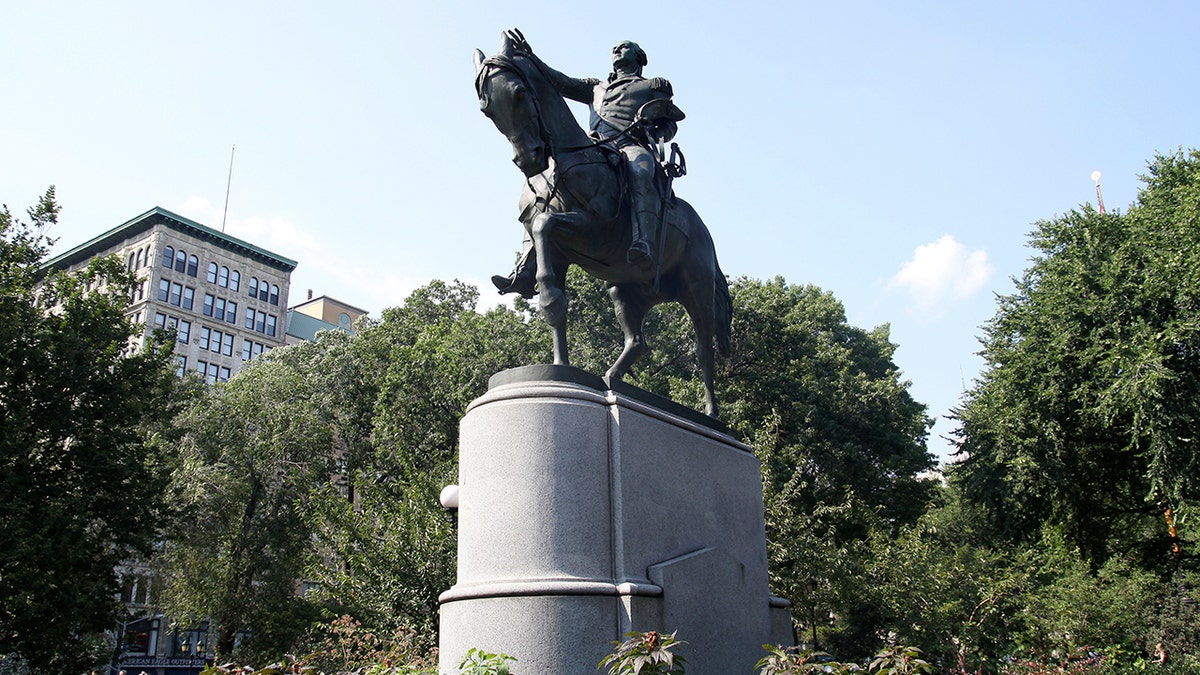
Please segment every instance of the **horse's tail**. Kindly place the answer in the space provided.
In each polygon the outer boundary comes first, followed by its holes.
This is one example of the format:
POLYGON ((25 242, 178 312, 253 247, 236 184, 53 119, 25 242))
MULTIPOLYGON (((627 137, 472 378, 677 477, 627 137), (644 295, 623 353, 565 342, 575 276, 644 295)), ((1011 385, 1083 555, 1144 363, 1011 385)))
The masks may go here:
POLYGON ((714 279, 715 290, 714 305, 715 333, 717 348, 718 352, 725 358, 731 355, 731 342, 732 302, 726 277, 720 268, 718 263, 714 260, 714 266, 715 270, 714 279))

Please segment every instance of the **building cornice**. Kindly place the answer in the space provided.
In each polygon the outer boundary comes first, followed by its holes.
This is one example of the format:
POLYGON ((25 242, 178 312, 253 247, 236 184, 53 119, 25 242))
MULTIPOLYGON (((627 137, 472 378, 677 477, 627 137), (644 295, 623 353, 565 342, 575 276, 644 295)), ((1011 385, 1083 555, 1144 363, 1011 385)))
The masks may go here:
POLYGON ((86 242, 48 260, 42 265, 42 269, 64 269, 91 258, 117 246, 122 242, 141 234, 160 224, 180 233, 191 236, 231 252, 254 260, 288 274, 296 268, 297 262, 211 228, 157 206, 150 210, 86 242))

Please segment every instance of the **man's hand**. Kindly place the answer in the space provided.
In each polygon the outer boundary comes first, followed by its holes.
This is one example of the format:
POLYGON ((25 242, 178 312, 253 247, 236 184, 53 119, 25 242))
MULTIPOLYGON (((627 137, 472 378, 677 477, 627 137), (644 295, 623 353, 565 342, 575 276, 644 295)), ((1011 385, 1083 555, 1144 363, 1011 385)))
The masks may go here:
POLYGON ((509 38, 513 43, 515 48, 528 54, 533 54, 533 51, 526 39, 519 29, 513 29, 506 32, 509 38))

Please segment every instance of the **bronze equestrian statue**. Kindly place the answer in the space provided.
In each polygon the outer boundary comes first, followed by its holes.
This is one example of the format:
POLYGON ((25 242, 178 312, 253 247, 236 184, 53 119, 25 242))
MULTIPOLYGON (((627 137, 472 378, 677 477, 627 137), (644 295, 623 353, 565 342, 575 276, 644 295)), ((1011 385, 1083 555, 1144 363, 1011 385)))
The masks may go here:
POLYGON ((671 86, 666 80, 641 76, 646 54, 635 43, 621 42, 613 50, 613 72, 606 81, 570 78, 548 67, 535 56, 519 31, 504 33, 500 52, 488 59, 476 49, 476 88, 482 111, 511 142, 514 162, 527 178, 520 202, 521 220, 527 232, 527 246, 512 276, 493 278, 501 292, 518 292, 530 298, 536 289, 544 319, 553 327, 554 364, 568 365, 566 333, 567 298, 562 290, 568 265, 575 264, 607 283, 619 324, 625 336, 624 350, 605 375, 619 381, 645 349, 644 317, 655 304, 679 301, 691 317, 696 335, 696 350, 704 381, 706 413, 716 418, 717 406, 713 390, 714 346, 723 355, 729 354, 732 307, 727 282, 719 267, 710 233, 692 207, 671 192, 671 178, 682 174, 679 164, 660 165, 663 153, 652 145, 670 140, 684 115, 671 102, 671 86), (591 104, 592 136, 584 132, 569 110, 563 96, 591 104))

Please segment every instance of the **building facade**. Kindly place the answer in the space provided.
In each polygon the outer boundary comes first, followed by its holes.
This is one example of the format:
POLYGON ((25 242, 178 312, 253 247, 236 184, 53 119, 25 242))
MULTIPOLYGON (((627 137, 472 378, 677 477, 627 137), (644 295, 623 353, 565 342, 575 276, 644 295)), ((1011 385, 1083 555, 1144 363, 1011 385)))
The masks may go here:
POLYGON ((195 371, 210 383, 226 380, 247 361, 286 342, 288 297, 291 273, 297 262, 157 207, 46 262, 46 266, 71 271, 85 266, 95 257, 115 254, 126 263, 139 282, 131 297, 129 316, 143 328, 143 342, 155 328, 175 330, 177 373, 195 371))

